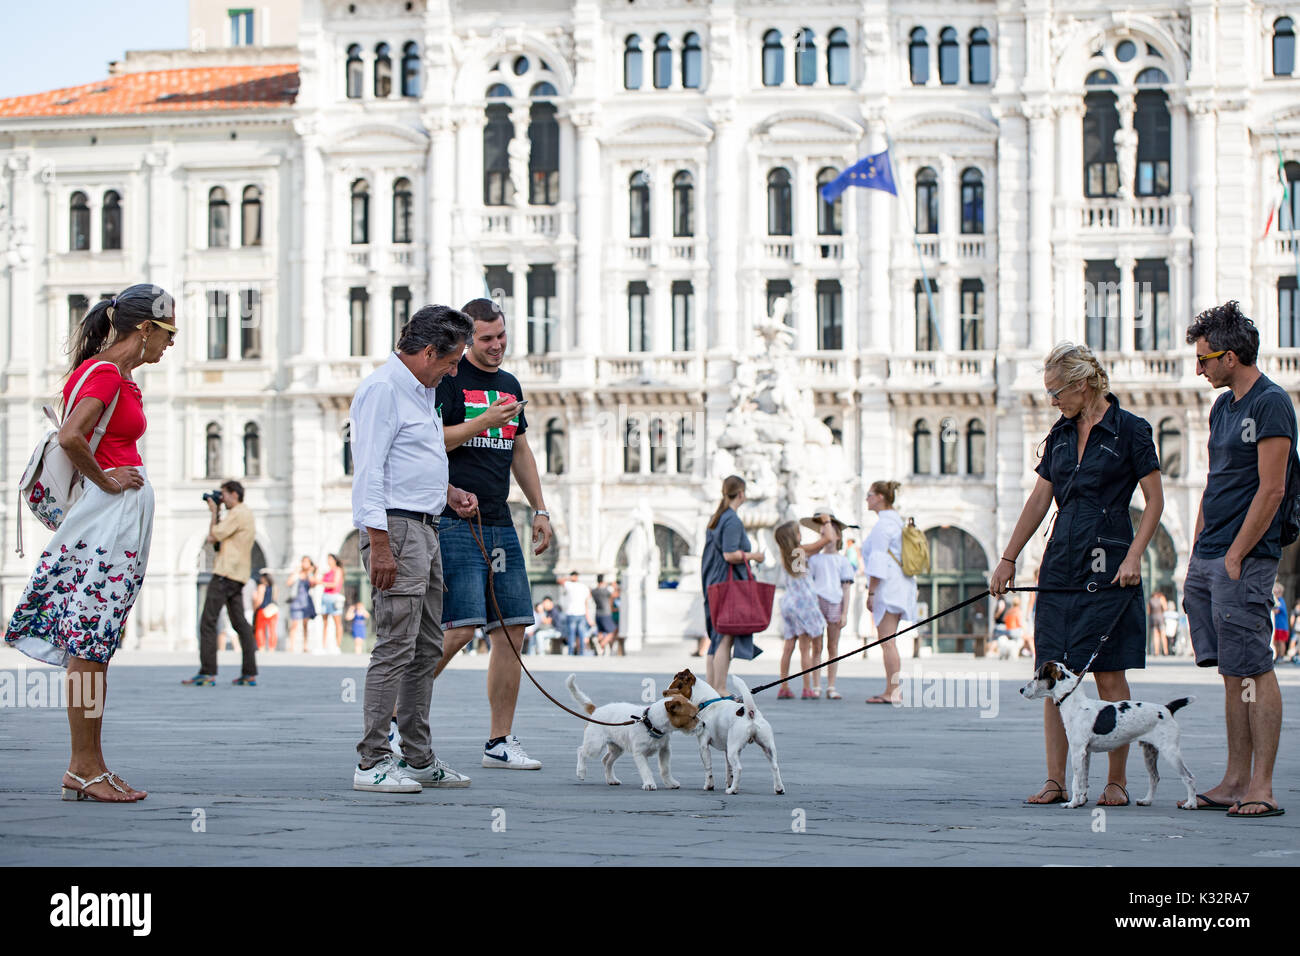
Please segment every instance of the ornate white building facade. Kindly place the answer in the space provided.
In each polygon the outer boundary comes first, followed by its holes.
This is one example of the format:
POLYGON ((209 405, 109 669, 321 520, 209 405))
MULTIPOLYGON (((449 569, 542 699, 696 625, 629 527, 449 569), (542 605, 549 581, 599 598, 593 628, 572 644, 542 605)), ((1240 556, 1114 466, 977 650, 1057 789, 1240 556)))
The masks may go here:
MULTIPOLYGON (((1176 594, 1185 571, 1204 474, 1209 391, 1182 333, 1197 310, 1236 297, 1262 330, 1261 369, 1293 391, 1300 383, 1296 234, 1296 190, 1265 233, 1280 177, 1300 179, 1300 73, 1295 72, 1294 27, 1300 7, 1242 2, 1134 2, 1121 14, 1100 3, 965 2, 942 14, 919 2, 790 3, 762 0, 303 0, 295 45, 132 54, 101 84, 0 101, 0 382, 0 608, 7 616, 31 569, 13 554, 17 476, 44 427, 38 409, 60 388, 68 327, 99 296, 145 280, 179 296, 181 335, 163 363, 140 372, 150 424, 142 450, 159 502, 151 569, 133 621, 146 646, 189 646, 206 566, 204 491, 229 476, 243 481, 258 522, 259 564, 285 570, 303 554, 342 553, 358 588, 345 419, 355 385, 391 351, 394 328, 419 305, 495 294, 511 325, 511 368, 529 394, 530 433, 559 540, 548 560, 531 568, 539 587, 567 569, 621 575, 630 644, 700 631, 698 557, 728 460, 713 451, 758 324, 773 315, 794 328, 798 387, 835 438, 824 459, 792 464, 836 481, 836 513, 869 526, 863 495, 873 479, 901 480, 899 510, 933 533, 936 570, 922 598, 946 606, 980 585, 1028 495, 1037 446, 1055 418, 1041 387, 1041 359, 1058 339, 1086 340, 1101 350, 1120 401, 1154 426, 1167 476, 1163 528, 1147 559, 1147 580, 1176 594), (826 205, 816 188, 860 158, 890 146, 899 197, 857 188, 826 205)), ((1037 536, 1020 565, 1022 582, 1032 575, 1044 542, 1037 536)))

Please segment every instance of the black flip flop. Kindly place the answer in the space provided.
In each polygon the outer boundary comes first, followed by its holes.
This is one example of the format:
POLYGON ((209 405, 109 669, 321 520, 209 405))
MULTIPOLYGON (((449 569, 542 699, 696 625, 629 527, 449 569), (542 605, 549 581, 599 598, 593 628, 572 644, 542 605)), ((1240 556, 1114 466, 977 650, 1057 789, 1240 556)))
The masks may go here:
POLYGON ((1195 794, 1197 801, 1206 801, 1204 807, 1198 802, 1197 806, 1187 809, 1218 811, 1228 811, 1237 804, 1235 803, 1223 803, 1210 798, 1205 794, 1195 794))
POLYGON ((1236 806, 1237 810, 1241 807, 1255 805, 1263 806, 1269 809, 1265 812, 1250 814, 1228 811, 1227 816, 1231 818, 1246 818, 1251 819, 1278 816, 1285 814, 1285 810, 1264 801, 1249 801, 1245 802, 1239 802, 1236 806))
POLYGON ((1049 778, 1044 783, 1056 784, 1054 788, 1057 796, 1049 800, 1037 801, 1022 800, 1023 805, 1030 806, 1045 806, 1068 802, 1065 792, 1058 782, 1053 779, 1049 778))
POLYGON ((1119 804, 1103 804, 1100 799, 1094 806, 1116 808, 1129 806, 1130 802, 1129 796, 1125 788, 1121 785, 1117 783, 1108 783, 1103 789, 1103 798, 1106 789, 1110 786, 1115 786, 1122 790, 1125 799, 1123 803, 1119 804))

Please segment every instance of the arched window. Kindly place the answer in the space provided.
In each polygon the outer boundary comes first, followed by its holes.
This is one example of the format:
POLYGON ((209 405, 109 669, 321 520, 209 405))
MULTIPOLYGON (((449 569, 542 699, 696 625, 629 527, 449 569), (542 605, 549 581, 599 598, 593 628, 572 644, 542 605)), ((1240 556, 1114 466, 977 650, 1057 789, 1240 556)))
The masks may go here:
POLYGON ((956 30, 951 27, 946 27, 941 30, 939 46, 939 65, 940 83, 946 85, 953 85, 959 83, 959 47, 956 30))
POLYGON ((668 449, 667 432, 664 421, 661 417, 656 417, 651 420, 650 433, 650 472, 655 473, 666 473, 668 464, 668 449))
POLYGON ((1097 86, 1116 85, 1118 81, 1114 74, 1108 70, 1104 69, 1099 69, 1091 72, 1085 80, 1085 86, 1097 86))
POLYGON ((968 83, 973 84, 989 84, 991 80, 991 62, 989 38, 988 31, 983 28, 974 28, 969 35, 968 54, 968 83))
POLYGON ((409 42, 404 45, 401 65, 402 69, 401 90, 401 96, 415 98, 420 96, 420 74, 421 70, 418 46, 415 42, 409 42))
POLYGON ((954 475, 958 473, 958 447, 960 434, 954 419, 946 418, 940 422, 940 473, 946 475, 954 475))
POLYGON ((849 81, 850 61, 850 51, 847 33, 843 28, 834 28, 828 36, 827 61, 827 73, 829 85, 847 85, 849 81))
POLYGON ((967 444, 967 474, 981 476, 985 474, 986 433, 980 420, 972 419, 968 424, 966 440, 967 444))
POLYGON ((812 85, 816 83, 817 61, 815 34, 810 28, 805 27, 800 29, 796 36, 795 71, 795 80, 797 85, 812 85))
POLYGON ((491 85, 485 94, 487 99, 502 98, 508 98, 513 95, 511 89, 505 84, 498 82, 491 85))
POLYGON ((244 477, 255 478, 261 476, 261 465, 260 434, 258 426, 254 423, 250 422, 245 425, 243 439, 244 477))
POLYGON ((699 35, 694 32, 689 32, 683 39, 681 59, 682 79, 682 88, 695 89, 700 88, 702 80, 702 53, 699 35))
POLYGON ((917 26, 910 34, 909 51, 909 61, 911 84, 916 85, 925 85, 928 81, 929 73, 927 37, 925 29, 917 26))
POLYGON ((1295 67, 1295 35, 1293 21, 1288 17, 1282 17, 1275 21, 1272 43, 1273 75, 1278 76, 1291 76, 1295 67))
POLYGON ((106 250, 120 250, 122 246, 122 211, 119 192, 110 190, 104 193, 101 215, 101 249, 106 250))
POLYGON ((363 179, 357 179, 351 185, 351 243, 356 244, 368 244, 369 188, 367 181, 363 179))
POLYGON ((673 178, 673 236, 678 237, 694 237, 693 206, 693 176, 688 170, 677 171, 673 178))
MULTIPOLYGON (((559 126, 556 118, 557 108, 552 102, 534 102, 530 108, 529 138, 530 144, 529 171, 529 203, 533 205, 555 205, 559 199, 559 126)), ((533 95, 555 95, 554 87, 547 83, 540 83, 534 88, 533 95)))
POLYGON ((1135 85, 1162 85, 1170 83, 1169 78, 1164 71, 1156 67, 1148 67, 1139 72, 1135 79, 1135 85))
POLYGON ((79 191, 73 193, 70 199, 70 224, 69 245, 70 251, 85 251, 90 249, 90 212, 88 204, 88 198, 85 193, 79 191))
POLYGON ((1170 117, 1167 94, 1162 90, 1140 90, 1135 97, 1136 109, 1134 119, 1138 139, 1135 193, 1141 196, 1168 195, 1170 191, 1171 137, 1170 117))
POLYGON ((358 99, 363 97, 363 65, 361 57, 361 47, 357 44, 351 44, 347 50, 346 71, 345 75, 346 89, 346 97, 358 99))
POLYGON ((1133 347, 1138 350, 1167 350, 1173 348, 1172 333, 1172 318, 1169 301, 1170 275, 1167 263, 1161 259, 1137 259, 1133 272, 1135 302, 1134 339, 1133 347))
POLYGON ((669 36, 664 32, 655 37, 655 46, 653 56, 653 84, 656 89, 666 89, 671 85, 672 63, 672 52, 669 36))
POLYGON ((1165 418, 1160 423, 1158 429, 1158 445, 1160 468, 1163 477, 1167 479, 1179 478, 1182 473, 1183 442, 1181 433, 1174 418, 1165 418))
POLYGON ((682 570, 682 559, 689 554, 690 550, 686 541, 673 530, 663 525, 655 524, 653 530, 655 545, 660 555, 660 563, 658 581, 660 588, 670 582, 679 582, 682 570))
POLYGON ((398 178, 393 185, 393 206, 392 210, 393 224, 393 243, 411 243, 413 231, 413 199, 411 181, 405 178, 398 178))
POLYGON ((555 86, 549 82, 542 81, 535 84, 530 91, 530 97, 535 99, 541 97, 554 97, 558 96, 558 92, 555 86))
POLYGON ((650 234, 650 180, 646 172, 638 171, 632 175, 629 181, 629 237, 634 238, 648 238, 650 234))
POLYGON ((565 443, 565 432, 559 419, 554 417, 547 422, 545 434, 546 468, 546 473, 553 475, 562 475, 565 471, 564 447, 565 443))
POLYGON ((214 479, 222 477, 222 437, 220 425, 212 421, 206 428, 205 459, 205 478, 214 479))
POLYGON ((214 187, 209 191, 208 212, 208 248, 225 248, 230 246, 229 212, 229 205, 225 191, 222 187, 214 187))
POLYGON ((1281 206, 1279 217, 1279 229, 1283 231, 1300 230, 1300 163, 1292 161, 1284 164, 1283 171, 1286 182, 1286 199, 1281 206))
POLYGON ((790 173, 781 166, 770 171, 767 178, 768 234, 774 236, 792 236, 792 211, 791 180, 790 173))
POLYGON ((914 423, 913 436, 913 474, 930 474, 932 466, 931 432, 927 420, 919 419, 914 423))
POLYGON ((982 171, 972 167, 964 170, 961 175, 961 234, 984 234, 984 189, 982 171))
POLYGON ((1115 94, 1108 91, 1094 91, 1085 95, 1085 114, 1083 118, 1084 193, 1086 197, 1111 197, 1117 195, 1119 187, 1119 174, 1114 139, 1119 123, 1115 94))
POLYGON ((486 107, 487 122, 483 133, 484 205, 491 206, 509 205, 512 201, 513 189, 509 174, 509 162, 508 145, 514 134, 509 105, 503 103, 493 103, 486 107))
POLYGON ((624 441, 624 472, 631 474, 639 473, 641 469, 641 449, 640 442, 641 420, 635 417, 629 417, 626 423, 624 441))
POLYGON ((257 186, 250 185, 244 189, 241 202, 241 245, 245 247, 262 245, 262 214, 261 191, 257 186))
POLYGON ((924 167, 917 172, 916 185, 916 207, 915 212, 916 230, 917 234, 937 234, 939 230, 939 187, 937 172, 932 167, 924 167))
POLYGON ((677 280, 672 282, 670 289, 671 295, 672 327, 672 351, 691 351, 694 346, 694 293, 693 284, 687 280, 677 280))
POLYGON ((627 37, 625 41, 624 60, 624 87, 628 90, 640 90, 642 83, 642 66, 643 56, 640 46, 640 36, 633 34, 627 37))
POLYGON ((842 235, 842 194, 833 201, 828 202, 821 194, 821 187, 831 182, 839 176, 839 170, 832 167, 825 167, 818 172, 816 181, 817 187, 816 200, 818 212, 818 235, 842 235))
POLYGON ((774 29, 766 32, 763 38, 762 55, 762 82, 764 86, 781 86, 784 80, 784 48, 782 44, 780 31, 774 29))
POLYGON ((385 98, 390 95, 392 84, 392 64, 390 56, 390 49, 387 43, 381 43, 375 48, 374 75, 374 96, 378 98, 385 98))

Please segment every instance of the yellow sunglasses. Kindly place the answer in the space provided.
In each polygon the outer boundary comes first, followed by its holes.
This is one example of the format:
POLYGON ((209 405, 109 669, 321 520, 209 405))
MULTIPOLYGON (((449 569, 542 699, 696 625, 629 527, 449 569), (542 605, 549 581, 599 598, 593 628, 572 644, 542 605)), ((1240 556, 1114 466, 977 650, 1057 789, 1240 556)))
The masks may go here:
POLYGON ((1231 350, 1225 349, 1196 356, 1197 365, 1203 367, 1205 363, 1210 360, 1219 358, 1231 350))

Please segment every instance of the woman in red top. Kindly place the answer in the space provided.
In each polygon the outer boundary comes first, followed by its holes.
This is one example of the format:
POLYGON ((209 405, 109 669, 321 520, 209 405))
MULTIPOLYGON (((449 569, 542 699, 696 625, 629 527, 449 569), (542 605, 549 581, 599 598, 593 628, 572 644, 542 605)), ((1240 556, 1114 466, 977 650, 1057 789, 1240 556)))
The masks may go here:
POLYGON ((173 298, 157 287, 140 283, 92 307, 73 336, 71 368, 63 390, 65 407, 75 390, 76 402, 65 411, 58 442, 83 477, 84 495, 70 508, 39 561, 8 626, 5 641, 38 660, 68 668, 71 759, 62 783, 63 799, 131 803, 147 796, 107 769, 102 752, 101 735, 108 662, 120 644, 121 634, 142 582, 148 559, 152 531, 154 496, 136 446, 146 427, 142 397, 131 373, 141 365, 158 363, 177 332, 173 298), (98 424, 107 430, 92 454, 90 439, 98 424), (117 403, 106 423, 100 420, 116 396, 117 403))

